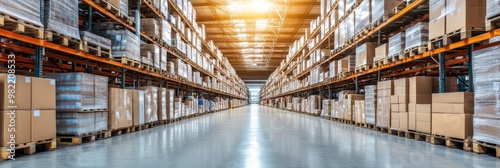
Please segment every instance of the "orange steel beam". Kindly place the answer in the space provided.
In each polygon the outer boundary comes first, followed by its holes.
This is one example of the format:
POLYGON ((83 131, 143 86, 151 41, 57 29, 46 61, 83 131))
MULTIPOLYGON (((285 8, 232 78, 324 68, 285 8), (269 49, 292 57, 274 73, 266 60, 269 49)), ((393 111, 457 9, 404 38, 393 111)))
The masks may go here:
POLYGON ((135 32, 135 28, 130 25, 124 21, 120 18, 113 14, 112 14, 108 11, 102 7, 91 0, 81 0, 91 6, 95 9, 101 13, 114 20, 120 23, 124 26, 128 28, 130 30, 134 32, 135 32))

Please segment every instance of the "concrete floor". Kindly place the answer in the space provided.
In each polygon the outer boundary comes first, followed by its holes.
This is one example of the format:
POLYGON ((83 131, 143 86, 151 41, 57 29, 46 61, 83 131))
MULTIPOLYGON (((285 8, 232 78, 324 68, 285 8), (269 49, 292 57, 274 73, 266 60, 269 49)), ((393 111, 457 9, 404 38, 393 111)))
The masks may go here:
POLYGON ((447 167, 455 168, 464 167, 500 167, 500 159, 486 155, 480 155, 458 149, 453 149, 390 135, 305 115, 256 105, 252 105, 230 110, 206 115, 159 127, 72 147, 61 147, 55 151, 49 152, 43 152, 30 156, 17 157, 15 161, 8 161, 0 162, 0 167, 11 167, 15 168, 24 167, 50 168, 55 167, 132 167, 137 168, 148 167, 189 168, 193 167, 216 168, 234 168, 295 167, 300 168, 311 167, 315 168, 328 167, 447 167))

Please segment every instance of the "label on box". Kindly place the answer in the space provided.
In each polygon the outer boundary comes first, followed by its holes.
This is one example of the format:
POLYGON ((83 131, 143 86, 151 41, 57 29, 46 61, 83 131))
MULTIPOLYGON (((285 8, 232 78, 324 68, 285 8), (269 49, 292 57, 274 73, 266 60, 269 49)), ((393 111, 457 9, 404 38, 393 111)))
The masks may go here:
POLYGON ((499 91, 500 89, 500 82, 493 82, 493 90, 495 91, 499 91))
POLYGON ((34 114, 32 114, 36 117, 40 116, 40 110, 34 110, 34 114))
POLYGON ((50 80, 50 85, 55 85, 55 80, 53 79, 50 80))
POLYGON ((31 82, 31 78, 30 77, 26 77, 25 80, 26 83, 30 83, 31 82))

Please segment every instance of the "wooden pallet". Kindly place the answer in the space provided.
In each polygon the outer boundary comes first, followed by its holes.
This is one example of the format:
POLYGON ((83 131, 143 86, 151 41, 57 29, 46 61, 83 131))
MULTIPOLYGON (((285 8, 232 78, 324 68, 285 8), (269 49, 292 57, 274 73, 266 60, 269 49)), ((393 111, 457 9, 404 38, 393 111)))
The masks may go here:
POLYGON ((121 136, 119 135, 130 133, 132 129, 132 127, 125 127, 127 128, 122 128, 116 129, 109 131, 111 132, 111 136, 121 136))
POLYGON ((63 145, 79 145, 83 143, 89 142, 93 142, 99 139, 103 139, 110 138, 111 136, 109 131, 105 130, 101 131, 99 131, 87 133, 79 135, 65 135, 57 136, 57 143, 63 145))
POLYGON ((352 74, 352 72, 340 72, 342 73, 337 73, 335 76, 336 79, 343 78, 348 76, 352 74))
POLYGON ((70 37, 61 33, 49 30, 46 30, 45 33, 45 40, 58 44, 64 46, 75 49, 75 50, 84 51, 82 40, 71 37, 70 37))
POLYGON ((105 58, 112 59, 112 52, 110 48, 108 48, 102 47, 102 46, 91 41, 84 40, 82 41, 83 45, 83 50, 84 52, 99 56, 105 58))
POLYGON ((8 30, 14 32, 30 36, 35 38, 42 39, 44 36, 44 30, 43 26, 36 25, 28 22, 24 20, 8 14, 0 12, 0 28, 8 30))
POLYGON ((405 137, 406 135, 407 130, 403 130, 391 128, 387 130, 387 133, 393 135, 395 135, 399 137, 405 137))
POLYGON ((366 65, 362 65, 360 66, 355 68, 355 73, 359 73, 367 71, 370 69, 371 69, 371 64, 364 64, 366 65))
POLYGON ((500 145, 496 144, 489 143, 476 140, 473 140, 473 152, 478 154, 482 154, 489 153, 493 154, 495 157, 500 158, 500 145))
POLYGON ((35 146, 30 143, 24 143, 20 144, 16 144, 14 147, 14 150, 10 150, 12 149, 9 147, 0 147, 0 152, 1 152, 0 156, 0 161, 7 160, 11 160, 15 159, 16 155, 21 151, 23 151, 22 153, 25 155, 30 155, 34 154, 36 149, 33 147, 35 146), (14 151, 14 152, 12 156, 10 151, 14 151))
POLYGON ((135 132, 140 131, 146 128, 142 128, 145 126, 143 125, 135 125, 131 127, 131 132, 135 132))
POLYGON ((419 141, 425 141, 429 143, 431 142, 431 138, 432 136, 430 134, 416 131, 410 131, 412 130, 408 131, 409 136, 406 137, 412 139, 419 141))
POLYGON ((364 128, 368 128, 368 124, 364 123, 356 123, 353 125, 364 128))
POLYGON ((500 15, 486 19, 485 26, 486 26, 485 29, 486 31, 490 31, 500 28, 500 15))
POLYGON ((369 32, 371 30, 371 26, 369 24, 368 26, 364 28, 364 29, 357 33, 356 33, 354 37, 356 37, 353 39, 357 39, 356 40, 366 36, 369 32))
POLYGON ((455 138, 451 137, 432 134, 431 138, 430 143, 436 145, 445 145, 446 147, 453 148, 461 148, 466 151, 472 151, 472 142, 473 142, 471 138, 463 139, 455 138))
MULTIPOLYGON (((61 112, 105 112, 109 111, 108 108, 100 108, 96 109, 82 109, 66 110, 61 110, 61 112)), ((62 63, 64 62, 59 62, 62 63)))
POLYGON ((389 129, 386 127, 376 126, 375 130, 378 131, 385 133, 388 133, 390 129, 389 129))
POLYGON ((119 9, 119 8, 113 5, 109 2, 107 1, 109 0, 93 0, 94 2, 105 9, 112 14, 113 14, 118 17, 122 16, 121 15, 121 13, 119 9))
POLYGON ((168 124, 168 121, 166 120, 160 120, 159 122, 158 120, 158 125, 163 125, 168 124))
POLYGON ((404 54, 402 56, 404 57, 401 57, 401 54, 399 60, 401 60, 405 58, 410 57, 421 54, 427 51, 427 46, 425 45, 420 45, 422 46, 417 46, 409 48, 404 50, 404 54))
POLYGON ((367 128, 371 130, 376 130, 376 125, 370 124, 365 124, 367 125, 366 129, 367 128))
POLYGON ((141 65, 140 61, 134 60, 127 57, 114 57, 116 58, 112 58, 116 61, 120 62, 120 63, 135 67, 140 68, 141 68, 141 65))
POLYGON ((486 31, 484 27, 469 27, 465 28, 462 28, 451 32, 441 36, 429 40, 427 47, 430 49, 434 49, 439 48, 438 43, 441 42, 443 47, 444 46, 460 41, 476 36, 482 34, 486 31))
MULTIPOLYGON (((443 40, 447 37, 444 35, 442 36, 441 36, 431 39, 428 41, 428 46, 426 47, 430 50, 433 50, 437 48, 439 48, 438 45, 439 42, 443 43, 443 40)), ((442 44, 442 46, 445 46, 445 44, 442 44)))
POLYGON ((387 62, 387 58, 384 58, 376 61, 374 61, 373 66, 374 67, 381 67, 381 66, 386 64, 387 62))
POLYGON ((386 57, 385 60, 387 62, 383 62, 387 64, 390 63, 395 62, 401 60, 398 58, 402 58, 404 56, 401 56, 405 54, 402 53, 401 54, 393 55, 386 57))
POLYGON ((355 8, 364 0, 355 0, 355 2, 353 6, 349 9, 346 9, 346 13, 344 14, 348 15, 355 10, 355 8))
POLYGON ((372 30, 376 28, 381 25, 381 24, 386 22, 389 18, 390 18, 395 14, 389 13, 384 15, 381 18, 375 21, 372 21, 371 25, 370 23, 370 29, 372 30))

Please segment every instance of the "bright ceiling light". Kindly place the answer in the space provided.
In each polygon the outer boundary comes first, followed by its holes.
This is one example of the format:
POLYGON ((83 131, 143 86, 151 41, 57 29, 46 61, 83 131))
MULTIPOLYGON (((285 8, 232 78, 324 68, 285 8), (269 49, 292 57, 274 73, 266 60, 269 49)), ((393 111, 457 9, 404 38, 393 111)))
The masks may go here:
POLYGON ((255 20, 255 24, 257 29, 265 29, 267 26, 267 20, 255 20))
POLYGON ((266 0, 251 0, 253 1, 248 1, 247 4, 250 8, 252 11, 261 12, 268 12, 272 5, 272 3, 266 0))
POLYGON ((242 47, 248 46, 250 44, 247 42, 241 42, 238 44, 242 47))
POLYGON ((253 63, 252 66, 257 66, 257 64, 255 63, 253 63))
POLYGON ((244 12, 260 13, 267 12, 271 9, 272 5, 272 3, 267 0, 255 0, 247 1, 244 3, 241 1, 235 0, 228 3, 227 7, 230 13, 235 14, 240 13, 246 11, 244 12))
POLYGON ((247 34, 245 33, 238 33, 237 37, 238 35, 238 38, 246 38, 247 36, 247 34))

